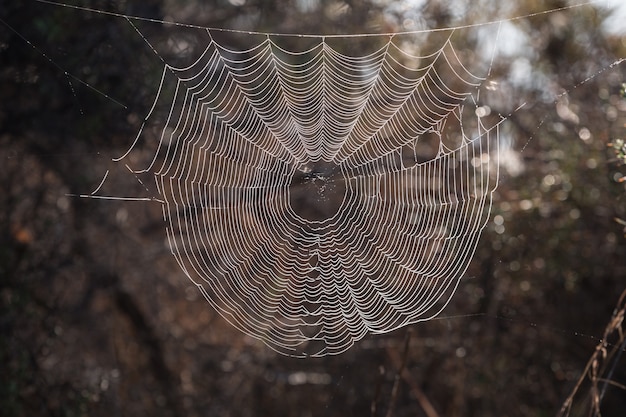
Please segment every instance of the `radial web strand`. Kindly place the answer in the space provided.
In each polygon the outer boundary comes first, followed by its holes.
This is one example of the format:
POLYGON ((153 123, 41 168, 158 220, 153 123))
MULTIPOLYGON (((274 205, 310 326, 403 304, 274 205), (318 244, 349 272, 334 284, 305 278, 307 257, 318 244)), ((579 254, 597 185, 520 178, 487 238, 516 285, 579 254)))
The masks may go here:
POLYGON ((121 161, 152 140, 150 162, 133 172, 153 174, 172 253, 183 271, 221 315, 239 329, 285 355, 318 356, 341 353, 368 334, 388 332, 408 324, 431 319, 447 305, 468 266, 488 217, 497 180, 498 122, 487 127, 476 113, 475 95, 485 78, 470 72, 453 45, 454 30, 442 34, 428 53, 411 53, 397 37, 369 37, 367 49, 356 46, 360 39, 308 38, 299 49, 280 37, 266 36, 247 49, 237 50, 215 41, 207 30, 208 45, 191 65, 179 68, 166 64, 154 108, 167 103, 168 113, 159 137, 151 138, 143 129, 121 161))

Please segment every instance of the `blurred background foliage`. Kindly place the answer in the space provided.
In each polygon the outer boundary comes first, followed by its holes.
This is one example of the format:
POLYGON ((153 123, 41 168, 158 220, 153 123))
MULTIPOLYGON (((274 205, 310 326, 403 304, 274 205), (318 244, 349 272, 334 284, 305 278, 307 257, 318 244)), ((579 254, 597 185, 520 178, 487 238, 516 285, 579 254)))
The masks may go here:
MULTIPOLYGON (((93 190, 114 157, 125 151, 154 100, 164 61, 179 63, 202 42, 193 30, 147 21, 133 22, 160 54, 156 56, 126 18, 30 1, 5 3, 0 10, 0 311, 0 407, 4 416, 100 416, 123 415, 180 416, 384 416, 393 408, 393 416, 554 416, 582 373, 625 286, 624 189, 623 141, 626 137, 625 65, 611 65, 626 54, 625 24, 604 3, 505 21, 489 80, 498 92, 490 104, 494 113, 511 114, 501 131, 506 143, 492 217, 465 279, 442 318, 411 327, 409 348, 404 356, 406 329, 362 341, 342 356, 302 360, 280 356, 230 327, 200 299, 169 254, 159 208, 149 204, 90 200, 66 196, 93 190), (398 378, 397 394, 391 391, 398 378)), ((71 3, 113 13, 213 27, 286 33, 382 33, 456 26, 528 15, 569 5, 567 1, 387 1, 318 0, 102 1, 71 3)), ((616 366, 601 406, 604 416, 621 416, 626 408, 626 362, 616 366)), ((454 44, 478 65, 492 33, 477 28, 454 44)), ((123 175, 108 182, 108 193, 123 196, 137 194, 136 181, 123 175)), ((591 403, 583 391, 571 409, 571 415, 585 415, 591 403)), ((222 42, 237 47, 243 37, 227 33, 212 32, 222 42)))

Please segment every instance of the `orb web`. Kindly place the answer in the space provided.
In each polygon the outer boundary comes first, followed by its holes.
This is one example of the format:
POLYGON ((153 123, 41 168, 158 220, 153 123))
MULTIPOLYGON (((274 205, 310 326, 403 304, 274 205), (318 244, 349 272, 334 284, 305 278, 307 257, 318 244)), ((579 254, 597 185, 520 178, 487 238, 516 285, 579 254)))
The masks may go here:
MULTIPOLYGON (((239 50, 221 45, 207 30, 208 44, 191 65, 179 68, 166 63, 154 107, 166 102, 168 110, 148 165, 133 172, 153 174, 172 253, 184 273, 218 312, 237 328, 282 353, 295 356, 319 356, 341 353, 368 334, 383 333, 436 316, 448 303, 467 268, 489 215, 493 192, 497 184, 497 165, 493 163, 498 141, 498 123, 485 127, 472 100, 485 78, 470 72, 453 46, 451 30, 427 53, 408 52, 398 37, 373 37, 365 54, 352 38, 306 37, 306 46, 297 48, 282 38, 266 35, 249 48, 239 50)), ((127 158, 147 138, 143 126, 133 145, 118 161, 127 158)))

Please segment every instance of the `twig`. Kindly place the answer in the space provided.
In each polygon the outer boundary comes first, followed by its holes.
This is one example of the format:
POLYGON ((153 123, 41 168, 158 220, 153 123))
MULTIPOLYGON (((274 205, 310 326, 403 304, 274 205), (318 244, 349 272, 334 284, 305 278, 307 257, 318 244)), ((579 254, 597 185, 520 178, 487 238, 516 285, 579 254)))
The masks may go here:
MULTIPOLYGON (((613 360, 613 364, 610 369, 606 376, 600 395, 600 400, 602 400, 605 394, 607 387, 620 360, 623 352, 626 347, 626 339, 621 331, 621 325, 623 321, 626 307, 625 305, 621 310, 614 312, 614 320, 612 320, 611 324, 613 328, 612 330, 619 330, 620 333, 621 343, 616 353, 616 356, 613 360)), ((626 290, 620 298, 620 301, 618 305, 622 304, 626 295, 626 290)), ((605 337, 609 335, 605 335, 605 337)))
POLYGON ((596 347, 592 355, 585 366, 584 370, 568 397, 567 397, 557 415, 561 417, 569 416, 575 397, 578 393, 583 383, 588 379, 591 384, 590 390, 591 402, 591 406, 589 410, 589 415, 594 416, 601 416, 600 405, 609 384, 622 387, 620 383, 614 383, 610 380, 617 365, 626 346, 626 339, 622 330, 622 326, 626 310, 626 290, 624 290, 620 297, 611 319, 605 329, 602 340, 596 347), (610 337, 616 331, 619 336, 619 345, 610 345, 608 341, 610 337), (603 382, 603 388, 598 392, 598 382, 603 382), (608 346, 613 346, 609 353, 608 346), (610 365, 610 369, 607 374, 606 370, 610 365), (607 377, 600 377, 605 374, 607 377))
MULTIPOLYGON (((428 417, 439 417, 439 415, 435 409, 433 405, 407 369, 405 364, 404 368, 400 375, 409 386, 413 395, 417 400, 420 406, 426 415, 428 417)), ((396 351, 388 347, 388 353, 395 364, 397 364, 401 361, 397 354, 396 356, 396 351)))
POLYGON ((412 333, 412 329, 409 328, 406 333, 405 338, 404 352, 403 355, 401 365, 396 374, 392 390, 390 404, 387 412, 386 417, 392 417, 395 406, 396 401, 401 377, 404 371, 406 366, 409 349, 410 341, 412 333))
POLYGON ((379 366, 379 378, 374 398, 371 405, 371 415, 372 417, 376 417, 377 409, 377 405, 380 399, 385 372, 385 370, 383 366, 379 366))
POLYGON ((424 392, 420 388, 415 381, 405 369, 403 377, 410 387, 413 394, 416 398, 427 417, 439 417, 439 415, 430 401, 424 392))

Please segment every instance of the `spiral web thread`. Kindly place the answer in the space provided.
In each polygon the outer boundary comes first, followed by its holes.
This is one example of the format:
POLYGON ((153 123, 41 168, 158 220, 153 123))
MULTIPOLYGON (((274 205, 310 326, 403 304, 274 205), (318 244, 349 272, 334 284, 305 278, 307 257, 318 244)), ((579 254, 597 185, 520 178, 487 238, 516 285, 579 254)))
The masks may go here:
MULTIPOLYGON (((484 80, 466 69, 452 43, 453 30, 443 36, 433 51, 422 56, 408 54, 397 37, 373 39, 369 53, 355 56, 358 40, 308 37, 306 48, 291 49, 269 35, 247 50, 230 50, 216 41, 208 30, 209 44, 195 62, 183 69, 165 64, 159 92, 145 124, 159 103, 168 103, 169 112, 148 166, 133 172, 154 174, 172 255, 211 305, 230 323, 281 353, 294 356, 321 356, 341 353, 369 333, 379 334, 434 317, 447 305, 468 266, 488 217, 498 176, 495 158, 499 122, 488 129, 474 112, 477 106, 472 100, 484 80), (304 216, 301 205, 323 206, 335 203, 337 208, 316 216, 304 216), (463 111, 469 101, 472 107, 470 122, 463 111)), ((128 157, 148 137, 143 126, 134 143, 118 162, 128 157)))

